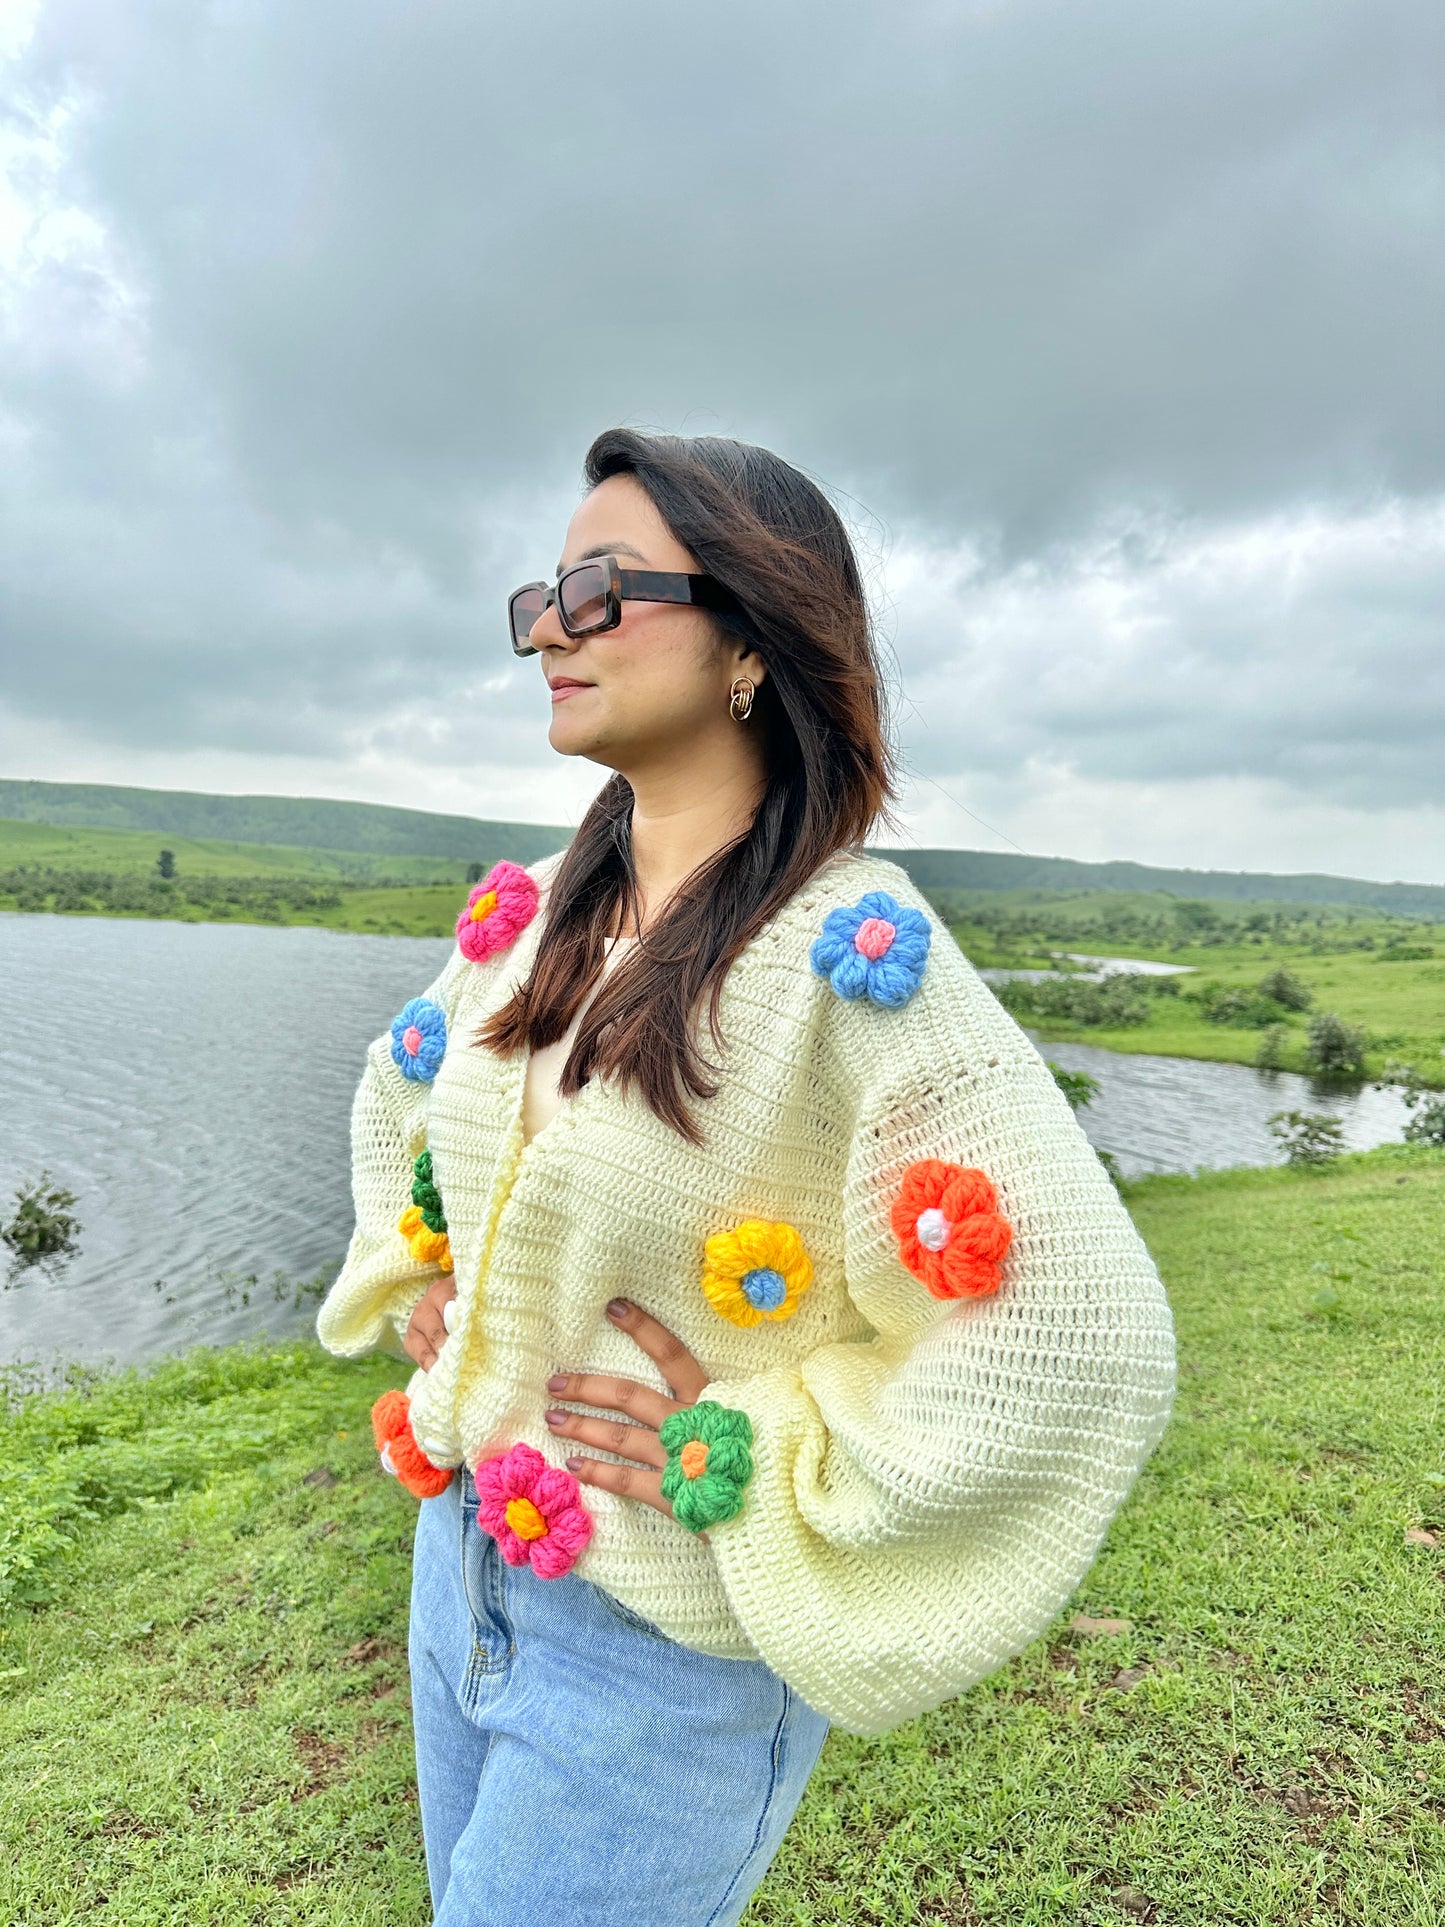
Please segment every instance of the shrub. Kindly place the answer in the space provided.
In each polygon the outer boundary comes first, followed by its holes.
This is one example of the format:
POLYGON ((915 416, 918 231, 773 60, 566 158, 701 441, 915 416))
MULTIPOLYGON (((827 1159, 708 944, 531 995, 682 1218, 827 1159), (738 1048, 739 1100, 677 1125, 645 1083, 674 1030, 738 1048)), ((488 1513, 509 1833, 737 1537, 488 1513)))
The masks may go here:
POLYGON ((1384 1077, 1377 1088, 1386 1088, 1392 1084, 1400 1087, 1403 1100, 1411 1114, 1402 1131, 1405 1141, 1445 1149, 1445 1092, 1429 1087, 1413 1066, 1392 1058, 1386 1064, 1384 1077))
POLYGON ((1281 1005, 1246 988, 1209 985, 1199 993, 1202 1014, 1209 1022, 1236 1027, 1265 1029, 1278 1023, 1282 1013, 1281 1005))
POLYGON ((1267 998, 1289 1010, 1303 1012, 1309 1008, 1313 1000, 1313 994, 1307 985, 1281 964, 1266 974, 1256 986, 1259 996, 1267 998))
POLYGON ((0 1227, 0 1240, 13 1252, 16 1269, 27 1268, 47 1260, 71 1255, 78 1247, 79 1220, 69 1212, 77 1199, 68 1190, 51 1185, 48 1171, 43 1173, 33 1186, 20 1188, 15 1195, 16 1208, 10 1220, 0 1227))
POLYGON ((1080 1071, 1068 1071, 1051 1061, 1046 1060, 1047 1066, 1071 1108, 1075 1112, 1089 1105, 1098 1094, 1100 1087, 1099 1081, 1087 1073, 1080 1071))
POLYGON ((1256 1067, 1265 1070, 1275 1071, 1285 1068, 1290 1036, 1289 1027, 1278 1023, 1272 1025, 1262 1033, 1255 1060, 1256 1067))
POLYGON ((1015 1017, 1060 1020, 1088 1027, 1121 1028, 1145 1024, 1149 1015, 1149 1002, 1134 978, 1116 974, 1099 982, 1083 978, 1048 978, 1033 982, 1016 978, 997 987, 996 995, 1015 1017))
POLYGON ((1320 1168, 1336 1160, 1345 1149, 1342 1120, 1336 1116, 1292 1111, 1277 1112, 1267 1121, 1270 1132, 1283 1147, 1287 1161, 1292 1165, 1320 1168))
POLYGON ((1346 1024, 1335 1012, 1321 1012, 1311 1018, 1308 1027, 1307 1059, 1311 1069, 1323 1076, 1364 1076, 1366 1041, 1364 1031, 1346 1024))

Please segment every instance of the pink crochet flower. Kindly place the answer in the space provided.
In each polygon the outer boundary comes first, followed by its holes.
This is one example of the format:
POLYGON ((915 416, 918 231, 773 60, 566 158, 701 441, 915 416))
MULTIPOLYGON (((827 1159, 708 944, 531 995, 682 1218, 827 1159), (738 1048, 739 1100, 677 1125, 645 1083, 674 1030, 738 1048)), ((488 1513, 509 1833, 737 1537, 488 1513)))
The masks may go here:
POLYGON ((524 868, 507 860, 500 860, 472 890, 455 927, 461 949, 470 960, 480 962, 512 942, 531 921, 538 907, 539 892, 537 883, 524 868))
POLYGON ((593 1521, 581 1502, 579 1484, 570 1472, 549 1466, 540 1453, 522 1441, 505 1453, 478 1464, 474 1476, 479 1498, 478 1523, 496 1538, 504 1560, 513 1567, 529 1563, 538 1578, 559 1578, 569 1571, 592 1536, 593 1521))

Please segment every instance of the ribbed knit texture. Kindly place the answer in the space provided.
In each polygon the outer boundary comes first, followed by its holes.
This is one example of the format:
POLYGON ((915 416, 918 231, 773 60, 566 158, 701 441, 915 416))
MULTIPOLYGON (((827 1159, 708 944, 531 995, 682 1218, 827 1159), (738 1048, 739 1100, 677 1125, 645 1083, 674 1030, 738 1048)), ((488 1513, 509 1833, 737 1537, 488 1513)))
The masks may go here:
POLYGON ((723 1069, 717 1096, 697 1107, 706 1142, 691 1147, 630 1094, 594 1077, 529 1145, 521 1140, 524 1055, 503 1060, 469 1039, 530 968, 559 855, 532 866, 542 907, 507 949, 473 963, 458 950, 426 995, 446 1012, 449 1048, 433 1083, 409 1082, 393 1063, 389 1030, 372 1045, 352 1116, 356 1234, 317 1321, 322 1344, 345 1356, 398 1341, 437 1267, 414 1262, 395 1226, 411 1195, 413 1159, 428 1147, 445 1210, 458 1295, 453 1333, 433 1369, 410 1382, 414 1436, 435 1463, 473 1465, 525 1441, 558 1467, 573 1448, 545 1428, 553 1372, 618 1372, 662 1388, 660 1374, 604 1314, 609 1298, 628 1296, 678 1334, 712 1376, 704 1397, 749 1417, 755 1470, 739 1513, 702 1536, 648 1507, 589 1488, 582 1495, 596 1527, 575 1568, 683 1643, 714 1654, 762 1658, 818 1710, 849 1731, 877 1733, 966 1689, 1041 1633, 1075 1589, 1169 1414, 1174 1382, 1173 1328, 1163 1289, 1143 1243, 1045 1065, 896 863, 846 854, 828 862, 732 965, 721 999, 722 1059, 702 1022, 700 1045, 723 1069), (903 1264, 889 1216, 907 1166, 932 1157, 983 1170, 1013 1231, 996 1294, 941 1302, 903 1264), (844 998, 808 961, 826 913, 880 889, 934 921, 921 985, 900 1008, 844 998), (794 1226, 814 1266, 794 1316, 742 1326, 718 1314, 702 1290, 707 1238, 754 1219, 794 1226))

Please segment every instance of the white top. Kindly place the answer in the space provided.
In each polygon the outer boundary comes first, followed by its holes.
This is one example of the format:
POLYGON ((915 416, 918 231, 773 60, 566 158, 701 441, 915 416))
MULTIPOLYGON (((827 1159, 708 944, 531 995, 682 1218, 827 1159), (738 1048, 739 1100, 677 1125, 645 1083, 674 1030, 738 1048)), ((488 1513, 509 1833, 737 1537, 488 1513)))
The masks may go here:
POLYGON ((623 947, 637 942, 635 935, 604 939, 607 948, 601 973, 573 1017, 564 1035, 550 1044, 530 1053, 526 1070, 522 1117, 524 1141, 528 1142, 558 1113, 563 1101, 557 1090, 557 1081, 570 1050, 583 1014, 611 969, 624 953, 623 947))

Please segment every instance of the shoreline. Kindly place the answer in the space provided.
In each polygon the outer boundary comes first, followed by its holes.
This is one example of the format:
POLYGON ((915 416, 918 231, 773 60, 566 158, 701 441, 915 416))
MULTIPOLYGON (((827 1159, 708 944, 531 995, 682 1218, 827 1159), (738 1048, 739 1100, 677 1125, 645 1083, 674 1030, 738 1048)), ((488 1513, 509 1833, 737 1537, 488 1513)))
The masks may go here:
MULTIPOLYGON (((398 884, 350 888, 336 909, 321 913, 305 909, 258 914, 241 907, 224 916, 209 914, 205 907, 179 906, 176 914, 158 915, 150 911, 0 907, 0 916, 74 918, 123 922, 236 925, 275 929, 312 928, 340 935, 445 940, 452 938, 456 909, 465 898, 465 884, 398 884)), ((1175 1024, 1163 1022, 1114 1029, 1032 1021, 1025 1025, 1044 1044, 1081 1044, 1117 1055, 1141 1055, 1232 1064, 1255 1070, 1261 1033, 1189 1019, 1175 1024)), ((1380 1082, 1389 1059, 1405 1056, 1427 1086, 1445 1089, 1445 1030, 1413 1037, 1395 1031, 1370 1042, 1363 1083, 1380 1082)), ((1239 977, 1244 967, 1233 957, 1210 961, 1206 953, 1189 952, 1187 961, 1169 958, 1170 969, 1187 970, 1197 982, 1216 972, 1225 980, 1239 977)), ((1276 1067, 1293 1075, 1312 1075, 1303 1058, 1303 1034, 1294 1030, 1288 1058, 1276 1067)), ((1320 960, 1273 951, 1252 961, 1256 974, 1271 962, 1286 961, 1294 969, 1320 960)), ((1434 1002, 1445 1017, 1445 962, 1428 972, 1442 983, 1434 1002)), ((973 947, 959 944, 976 968, 1010 967, 980 960, 973 947)), ((1377 987, 1394 991, 1407 979, 1398 974, 1394 983, 1377 987)), ((1380 1025, 1366 1016, 1363 1027, 1377 1034, 1380 1025)), ((1326 973, 1339 959, 1326 952, 1326 973)), ((958 926, 943 924, 959 943, 958 926)), ((1134 961, 1157 963, 1166 960, 1141 956, 1134 961)), ((1389 966, 1397 974, 1408 966, 1389 966)))

